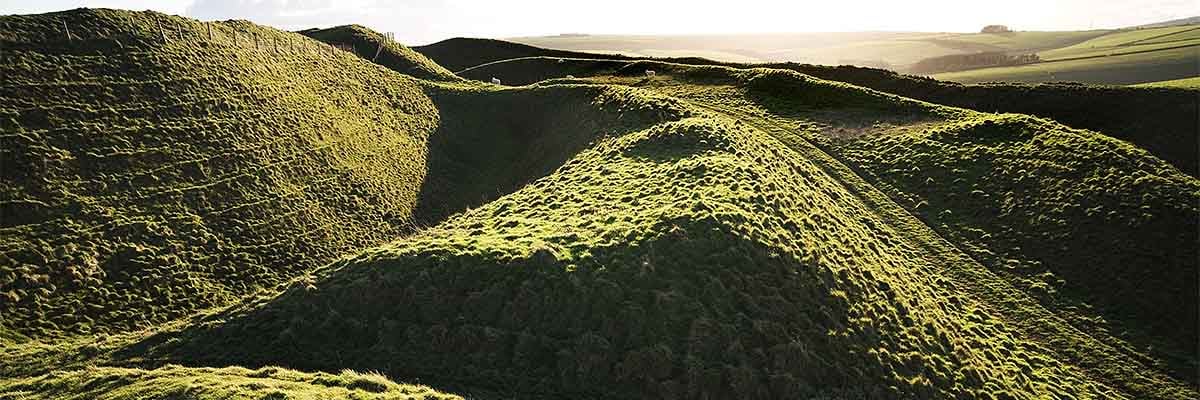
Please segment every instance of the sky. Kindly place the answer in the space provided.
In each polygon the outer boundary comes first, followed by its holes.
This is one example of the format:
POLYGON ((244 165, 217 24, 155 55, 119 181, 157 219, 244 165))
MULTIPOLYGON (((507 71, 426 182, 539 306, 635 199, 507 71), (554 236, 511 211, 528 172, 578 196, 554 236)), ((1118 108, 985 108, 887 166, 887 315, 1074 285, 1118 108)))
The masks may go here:
POLYGON ((988 24, 1004 24, 1015 30, 1074 30, 1124 27, 1200 15, 1200 0, 820 0, 816 1, 800 0, 609 0, 582 2, 555 0, 396 0, 36 0, 0 0, 0 14, 25 14, 88 7, 121 8, 135 10, 149 9, 206 20, 244 19, 289 30, 357 23, 382 32, 395 32, 397 40, 416 46, 456 36, 497 38, 575 33, 606 34, 708 34, 797 32, 894 31, 973 32, 988 24))

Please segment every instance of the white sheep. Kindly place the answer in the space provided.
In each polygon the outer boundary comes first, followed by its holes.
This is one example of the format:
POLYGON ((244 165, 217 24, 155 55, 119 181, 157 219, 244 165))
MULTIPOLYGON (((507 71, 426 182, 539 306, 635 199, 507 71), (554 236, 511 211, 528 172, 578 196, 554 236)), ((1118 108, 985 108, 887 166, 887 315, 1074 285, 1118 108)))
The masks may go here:
POLYGON ((645 72, 645 76, 649 78, 653 78, 656 74, 657 73, 653 70, 646 70, 645 72))
POLYGON ((491 83, 494 84, 499 85, 501 84, 501 80, 497 78, 493 77, 491 79, 491 83))
POLYGON ((566 78, 569 79, 574 79, 577 78, 573 75, 567 75, 566 78))

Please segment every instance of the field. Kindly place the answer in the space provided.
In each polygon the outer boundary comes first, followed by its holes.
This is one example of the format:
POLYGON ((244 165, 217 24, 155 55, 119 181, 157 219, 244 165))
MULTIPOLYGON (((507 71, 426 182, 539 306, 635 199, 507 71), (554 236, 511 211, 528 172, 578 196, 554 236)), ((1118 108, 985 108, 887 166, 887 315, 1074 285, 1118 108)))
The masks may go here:
POLYGON ((1061 81, 1100 84, 1124 85, 1175 79, 1194 76, 1198 73, 1196 55, 1199 47, 1191 45, 1187 47, 1151 51, 1142 53, 1131 53, 1047 62, 1020 66, 978 69, 966 71, 934 74, 933 77, 940 80, 967 83, 992 82, 1021 82, 1028 83, 1061 81))
POLYGON ((1154 87, 1177 88, 1200 89, 1200 77, 1191 77, 1193 78, 1188 78, 1166 81, 1154 82, 1139 84, 1134 86, 1141 87, 1154 87))
MULTIPOLYGON (((0 163, 0 399, 439 399, 798 398, 1182 399, 1200 397, 1197 280, 1200 180, 1166 149, 1190 139, 1161 133, 1187 127, 1190 89, 1054 85, 963 86, 869 69, 791 64, 747 65, 698 59, 652 60, 558 52, 492 40, 457 40, 411 49, 359 25, 289 32, 241 21, 205 22, 152 12, 82 9, 56 13, 0 16, 0 163), (988 109, 1019 97, 1040 116, 988 109), (907 93, 973 103, 973 109, 921 100, 907 93), (1095 98, 1070 109, 1053 107, 1068 98, 1095 98), (1118 131, 1083 130, 1067 120, 1118 131)), ((1026 46, 1020 35, 1003 42, 979 39, 978 46, 1026 46)))
POLYGON ((545 48, 600 53, 616 53, 644 57, 703 57, 725 62, 795 62, 832 65, 847 64, 874 66, 886 65, 890 68, 904 69, 922 59, 944 55, 985 51, 1029 52, 1070 45, 1103 35, 1109 31, 1080 31, 1076 32, 1017 32, 998 34, 927 33, 917 32, 815 33, 705 36, 645 36, 581 35, 513 38, 509 41, 545 48))
POLYGON ((1110 34, 1070 46, 1039 53, 1040 57, 1044 60, 1050 61, 1145 52, 1158 50, 1200 45, 1200 26, 1189 25, 1190 26, 1149 29, 1128 31, 1110 34))

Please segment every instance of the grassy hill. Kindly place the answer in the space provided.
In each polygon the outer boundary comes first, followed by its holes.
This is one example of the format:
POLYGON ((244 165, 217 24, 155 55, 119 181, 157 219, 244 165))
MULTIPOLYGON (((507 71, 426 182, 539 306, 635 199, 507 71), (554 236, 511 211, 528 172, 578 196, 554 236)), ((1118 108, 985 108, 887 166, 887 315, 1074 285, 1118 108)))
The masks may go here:
MULTIPOLYGON (((595 54, 570 51, 546 49, 513 42, 491 39, 465 38, 452 38, 431 44, 413 47, 413 50, 433 60, 439 64, 453 71, 460 71, 467 68, 495 61, 534 56, 548 56, 553 57, 576 58, 595 56, 595 54)), ((604 58, 621 59, 626 57, 616 54, 604 55, 604 58)))
MULTIPOLYGON (((784 70, 582 60, 590 74, 517 88, 450 78, 397 44, 386 44, 391 60, 336 50, 312 38, 237 21, 209 23, 148 12, 77 10, 59 13, 0 17, 0 39, 5 47, 0 102, 3 195, 0 397, 67 398, 1042 398, 1195 398, 1196 246, 1200 182, 1130 144, 1022 114, 996 115, 938 105, 784 70)), ((378 34, 352 27, 332 30, 380 47, 378 34)), ((554 61, 551 66, 574 69, 577 60, 554 61)))
MULTIPOLYGON (((1019 116, 920 116, 893 105, 881 106, 894 112, 881 114, 870 102, 838 111, 825 111, 830 100, 806 101, 796 93, 808 93, 814 99, 829 99, 813 84, 787 83, 791 76, 758 84, 764 78, 736 78, 739 73, 719 69, 643 62, 611 75, 592 78, 605 83, 622 82, 688 99, 749 120, 764 118, 763 127, 790 136, 798 134, 848 166, 950 242, 1088 335, 1110 344, 1127 341, 1169 364, 1177 377, 1188 377, 1196 368, 1194 332, 1178 328, 1192 325, 1196 314, 1192 282, 1196 275, 1194 241, 1197 182, 1132 146, 1091 132, 1066 129, 1045 121, 1019 116), (1100 211, 1135 206, 1156 211, 1138 216, 1100 211), (1173 258, 1154 262, 1122 261, 1123 257, 1144 257, 1153 253, 1173 258), (661 73, 654 80, 646 80, 637 73, 648 67, 661 73), (1106 232, 1102 226, 1121 226, 1122 233, 1106 232), (1154 284, 1146 279, 1163 274, 1172 275, 1154 284), (1154 268, 1154 272, 1129 268, 1133 265, 1154 268), (1116 171, 1145 171, 1126 176, 1116 171), (1140 293, 1143 287, 1154 287, 1154 292, 1140 293), (1109 218, 1132 218, 1120 223, 1109 218), (1091 172, 1075 175, 1080 167, 1091 172)), ((1060 347, 1075 347, 1060 355, 1079 360, 1090 358, 1099 344, 1067 344, 1071 339, 1052 339, 1060 347)), ((1114 362, 1093 360, 1098 366, 1114 362)), ((1111 376, 1119 381, 1124 371, 1111 376)))
MULTIPOLYGON (((1053 119, 1072 126, 1095 130, 1140 146, 1192 176, 1200 175, 1200 162, 1194 149, 1199 145, 1195 133, 1200 115, 1200 99, 1192 89, 1168 87, 1153 89, 1067 84, 1001 84, 967 85, 899 74, 884 70, 847 66, 836 67, 791 63, 757 64, 722 63, 701 59, 670 59, 662 61, 686 64, 715 64, 740 68, 760 67, 791 70, 825 79, 849 83, 925 101, 987 112, 1009 112, 1029 114, 1053 119)), ((633 65, 636 61, 603 59, 599 54, 583 58, 558 58, 543 56, 494 61, 460 71, 460 76, 483 81, 497 76, 509 84, 520 85, 569 76, 583 77, 610 74, 633 65)), ((465 53, 474 52, 477 46, 462 48, 465 53)))
POLYGON ((1049 61, 1135 53, 1181 47, 1200 45, 1200 25, 1183 26, 1125 31, 1109 34, 1070 46, 1055 49, 1039 53, 1040 58, 1049 61))
POLYGON ((438 111, 412 78, 398 75, 301 36, 239 21, 210 24, 153 13, 85 10, 52 14, 5 17, 3 74, 6 78, 0 102, 4 188, 0 196, 4 332, 31 336, 104 333, 161 323, 201 308, 224 304, 284 282, 342 253, 413 231, 419 185, 425 180, 426 139, 438 125, 438 111), (61 30, 62 23, 75 27, 69 40, 61 30))
MULTIPOLYGON (((996 82, 1038 83, 1072 81, 1099 84, 1122 85, 1191 77, 1197 74, 1195 55, 1198 43, 1196 25, 1175 25, 1151 28, 1049 32, 1021 31, 998 33, 946 33, 888 32, 767 34, 753 35, 661 36, 579 35, 511 38, 513 42, 550 49, 622 55, 637 58, 703 57, 725 63, 777 63, 790 62, 810 64, 867 66, 912 73, 918 61, 935 57, 990 52, 1010 54, 1038 54, 1044 62, 1029 65, 978 69, 934 74, 936 79, 965 83, 996 82)), ((520 54, 510 54, 503 58, 539 56, 573 58, 596 58, 569 54, 537 54, 527 51, 520 54)))
POLYGON ((407 75, 423 79, 440 80, 453 80, 458 79, 453 73, 414 50, 388 39, 384 35, 359 25, 348 25, 324 29, 313 29, 303 30, 298 33, 329 44, 347 46, 357 55, 372 62, 407 75))

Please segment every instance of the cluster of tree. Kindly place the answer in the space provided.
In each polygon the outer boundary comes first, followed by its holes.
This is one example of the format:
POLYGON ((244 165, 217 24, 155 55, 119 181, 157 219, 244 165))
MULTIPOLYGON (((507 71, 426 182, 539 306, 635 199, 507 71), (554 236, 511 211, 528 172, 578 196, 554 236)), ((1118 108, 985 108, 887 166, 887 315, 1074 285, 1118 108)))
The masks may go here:
POLYGON ((1006 33, 1011 31, 1007 26, 1003 25, 986 25, 981 31, 981 33, 1006 33))
POLYGON ((1024 54, 1012 55, 1002 52, 980 52, 980 53, 948 55, 923 59, 912 66, 909 72, 920 74, 926 74, 991 67, 1019 65, 1039 62, 1040 58, 1035 54, 1024 54))

